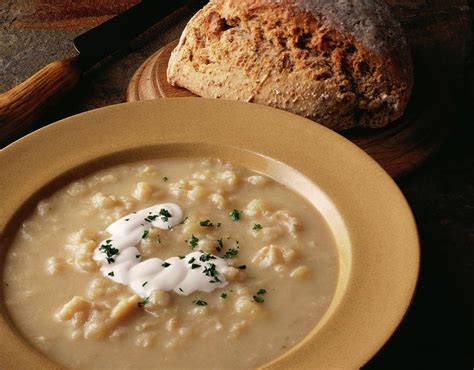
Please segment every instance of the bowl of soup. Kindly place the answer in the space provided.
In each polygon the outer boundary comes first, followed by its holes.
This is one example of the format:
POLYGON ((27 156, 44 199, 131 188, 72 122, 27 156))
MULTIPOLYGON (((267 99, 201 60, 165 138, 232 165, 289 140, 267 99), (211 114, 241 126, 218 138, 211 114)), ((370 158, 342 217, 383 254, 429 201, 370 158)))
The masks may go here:
POLYGON ((320 125, 285 112, 253 104, 190 98, 184 98, 117 105, 77 115, 35 132, 0 151, 2 213, 0 217, 2 288, 0 327, 2 363, 8 366, 74 367, 79 368, 279 368, 358 367, 368 361, 392 334, 410 303, 418 274, 419 252, 416 228, 410 209, 395 183, 373 160, 345 139, 320 125))

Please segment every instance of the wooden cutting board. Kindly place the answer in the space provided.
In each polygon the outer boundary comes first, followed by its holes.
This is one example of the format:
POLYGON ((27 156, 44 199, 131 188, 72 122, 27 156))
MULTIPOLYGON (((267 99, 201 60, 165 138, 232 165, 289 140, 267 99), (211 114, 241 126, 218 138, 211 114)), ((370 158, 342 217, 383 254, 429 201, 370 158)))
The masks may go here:
MULTIPOLYGON (((392 177, 396 178, 413 170, 423 164, 430 156, 434 154, 447 137, 450 131, 455 107, 448 89, 434 87, 429 81, 418 77, 415 66, 416 83, 409 104, 404 115, 397 121, 382 129, 353 129, 340 132, 345 137, 360 147, 380 164, 392 177)), ((147 59, 137 70, 129 83, 125 99, 130 102, 160 98, 197 96, 187 90, 170 85, 166 78, 166 73, 169 57, 177 42, 177 40, 163 47, 147 59)))

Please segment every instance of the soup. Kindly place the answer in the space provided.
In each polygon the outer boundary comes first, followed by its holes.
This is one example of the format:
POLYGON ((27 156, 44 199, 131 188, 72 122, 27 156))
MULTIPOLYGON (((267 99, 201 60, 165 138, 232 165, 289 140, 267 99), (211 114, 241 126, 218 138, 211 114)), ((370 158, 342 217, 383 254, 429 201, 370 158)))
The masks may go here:
POLYGON ((14 323, 28 340, 51 360, 68 367, 91 368, 117 367, 122 368, 254 368, 275 359, 303 339, 322 317, 332 300, 337 284, 339 265, 336 245, 328 225, 315 208, 296 193, 265 175, 216 159, 182 159, 172 158, 113 167, 74 182, 39 203, 34 212, 21 226, 7 254, 4 272, 4 288, 5 304, 14 323))

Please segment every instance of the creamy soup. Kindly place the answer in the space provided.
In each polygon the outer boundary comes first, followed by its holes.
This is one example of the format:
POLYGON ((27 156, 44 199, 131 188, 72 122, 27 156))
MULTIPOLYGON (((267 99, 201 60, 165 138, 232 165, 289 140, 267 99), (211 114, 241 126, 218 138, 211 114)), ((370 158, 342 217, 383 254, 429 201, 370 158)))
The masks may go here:
POLYGON ((337 284, 339 265, 335 241, 325 221, 315 208, 290 189, 264 175, 214 159, 165 159, 113 167, 74 182, 39 203, 31 217, 22 224, 7 254, 4 276, 5 303, 15 324, 27 339, 50 359, 64 366, 86 368, 253 368, 271 361, 299 342, 318 323, 331 301, 337 284))

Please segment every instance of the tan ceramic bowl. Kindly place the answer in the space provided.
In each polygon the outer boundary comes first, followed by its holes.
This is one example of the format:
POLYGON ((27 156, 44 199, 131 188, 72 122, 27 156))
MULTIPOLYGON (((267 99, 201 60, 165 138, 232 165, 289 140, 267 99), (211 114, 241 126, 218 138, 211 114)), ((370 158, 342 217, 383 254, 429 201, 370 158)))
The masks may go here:
MULTIPOLYGON (((37 201, 64 184, 98 169, 125 162, 171 156, 216 156, 267 174, 300 193, 316 206, 326 219, 336 237, 340 258, 340 275, 335 297, 323 319, 300 344, 266 366, 273 369, 302 368, 359 367, 369 360, 388 339, 402 319, 410 303, 416 283, 419 263, 419 248, 416 227, 407 202, 391 178, 365 153, 339 135, 306 119, 275 109, 253 104, 197 98, 179 98, 117 105, 74 116, 35 132, 0 151, 0 226, 1 266, 3 266, 4 254, 19 224, 28 214, 37 201)), ((0 362, 4 368, 51 368, 56 366, 27 344, 15 329, 1 303, 0 328, 0 362)))

